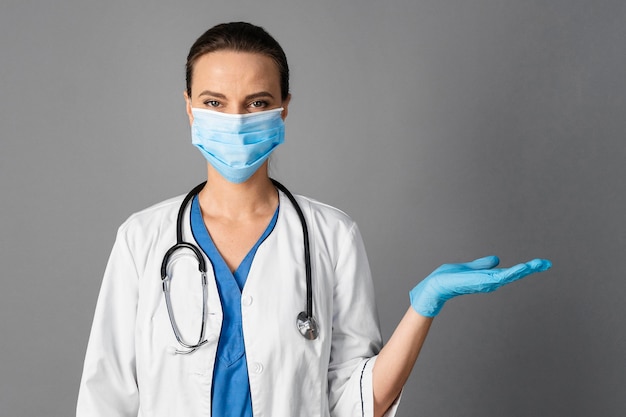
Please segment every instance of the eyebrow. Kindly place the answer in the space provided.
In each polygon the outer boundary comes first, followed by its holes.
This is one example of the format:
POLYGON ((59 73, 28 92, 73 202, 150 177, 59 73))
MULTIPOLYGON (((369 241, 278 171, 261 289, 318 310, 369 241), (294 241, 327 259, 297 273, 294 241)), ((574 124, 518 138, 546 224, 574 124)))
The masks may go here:
POLYGON ((214 92, 207 90, 203 90, 199 95, 199 97, 206 96, 210 96, 220 98, 226 98, 226 96, 220 93, 214 92))
POLYGON ((266 91, 262 91, 260 92, 259 92, 246 96, 246 100, 250 100, 258 98, 268 97, 273 99, 274 98, 272 94, 266 91))
MULTIPOLYGON (((272 94, 266 91, 262 91, 260 92, 254 93, 246 96, 245 99, 248 100, 265 97, 269 97, 273 99, 274 97, 272 94)), ((203 90, 199 95, 199 97, 208 96, 224 99, 226 99, 225 95, 220 93, 209 91, 211 90, 203 90)))

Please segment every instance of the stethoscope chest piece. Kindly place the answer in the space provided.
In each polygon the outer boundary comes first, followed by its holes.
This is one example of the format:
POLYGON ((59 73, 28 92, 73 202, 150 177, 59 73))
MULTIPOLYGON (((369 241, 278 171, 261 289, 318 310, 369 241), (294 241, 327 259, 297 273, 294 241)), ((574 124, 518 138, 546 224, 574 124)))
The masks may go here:
POLYGON ((303 311, 298 314, 296 322, 297 327, 300 332, 305 339, 310 340, 314 340, 318 338, 319 332, 319 328, 317 323, 313 316, 309 317, 306 312, 303 311))

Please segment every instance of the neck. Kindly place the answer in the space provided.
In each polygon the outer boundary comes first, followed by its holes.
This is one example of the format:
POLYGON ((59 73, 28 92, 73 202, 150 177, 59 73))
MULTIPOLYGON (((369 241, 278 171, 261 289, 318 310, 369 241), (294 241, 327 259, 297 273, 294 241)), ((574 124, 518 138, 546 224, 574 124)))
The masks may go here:
POLYGON ((207 184, 199 194, 199 199, 203 213, 221 217, 227 217, 232 219, 249 217, 268 210, 274 211, 278 203, 278 194, 267 174, 267 161, 252 177, 243 183, 239 184, 232 183, 223 178, 209 163, 208 167, 207 184))

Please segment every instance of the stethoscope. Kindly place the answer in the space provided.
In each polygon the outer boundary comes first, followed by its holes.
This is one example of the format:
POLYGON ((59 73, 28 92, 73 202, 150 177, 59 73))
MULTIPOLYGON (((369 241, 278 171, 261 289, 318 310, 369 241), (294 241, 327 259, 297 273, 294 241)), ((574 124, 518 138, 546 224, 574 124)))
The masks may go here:
MULTIPOLYGON (((175 354, 191 354, 209 341, 205 338, 207 310, 207 277, 205 260, 200 249, 194 244, 183 241, 182 232, 182 224, 185 210, 192 198, 202 190, 207 182, 203 182, 191 190, 182 201, 177 217, 176 234, 177 243, 170 248, 165 254, 161 266, 161 274, 162 286, 169 318, 175 337, 184 350, 175 350, 175 354), (176 252, 183 249, 191 250, 198 262, 201 278, 203 295, 202 318, 200 333, 198 340, 195 344, 186 343, 183 339, 175 320, 171 302, 170 291, 171 278, 166 272, 168 263, 172 255, 176 252)), ((288 189, 272 178, 272 184, 287 196, 297 213, 302 226, 304 245, 304 255, 306 279, 306 310, 299 313, 296 319, 296 327, 306 340, 315 340, 319 334, 319 327, 313 315, 311 273, 311 260, 309 238, 307 224, 302 211, 295 198, 288 189)))

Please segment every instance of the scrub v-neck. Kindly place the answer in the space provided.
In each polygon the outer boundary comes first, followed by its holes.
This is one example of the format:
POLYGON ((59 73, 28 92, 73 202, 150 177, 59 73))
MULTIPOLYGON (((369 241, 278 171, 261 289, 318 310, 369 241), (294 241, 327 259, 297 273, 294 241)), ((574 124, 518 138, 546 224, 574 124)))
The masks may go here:
POLYGON ((207 256, 212 264, 222 307, 223 316, 222 327, 218 343, 216 360, 213 375, 212 398, 212 415, 231 415, 252 416, 250 393, 243 335, 241 311, 241 295, 257 249, 271 233, 277 221, 279 208, 277 208, 266 230, 244 258, 236 270, 232 272, 217 249, 209 234, 203 219, 197 195, 192 202, 190 219, 192 232, 195 240, 207 256))

